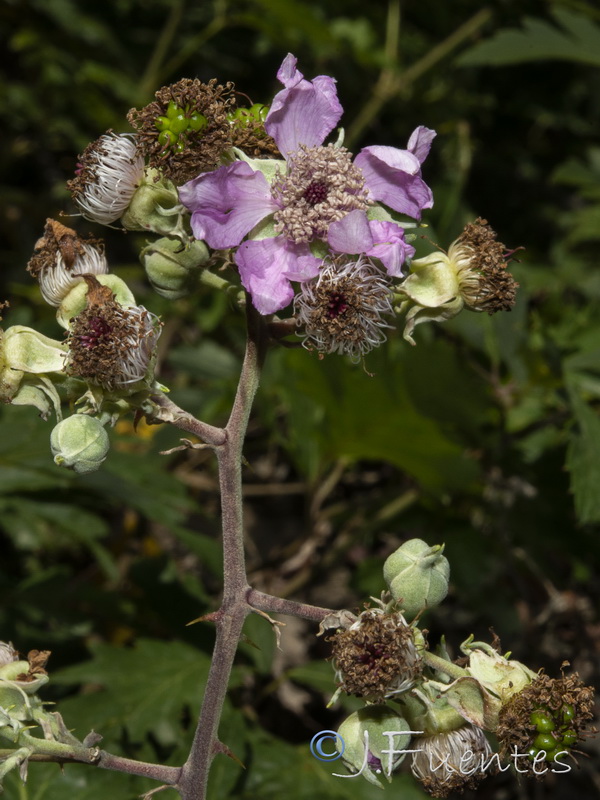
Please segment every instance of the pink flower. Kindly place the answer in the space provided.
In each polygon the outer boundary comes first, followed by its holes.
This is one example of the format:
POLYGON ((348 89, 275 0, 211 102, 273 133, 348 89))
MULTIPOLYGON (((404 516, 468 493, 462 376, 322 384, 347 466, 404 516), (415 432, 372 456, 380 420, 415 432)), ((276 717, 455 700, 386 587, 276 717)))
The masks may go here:
POLYGON ((315 276, 322 261, 311 253, 310 243, 316 241, 327 242, 334 252, 371 256, 380 260, 390 276, 400 276, 402 263, 415 252, 404 240, 404 229, 392 221, 367 220, 367 210, 380 200, 394 210, 419 220, 422 209, 432 207, 432 193, 421 178, 421 164, 427 155, 435 132, 423 127, 417 128, 411 136, 407 151, 391 147, 372 147, 363 149, 353 162, 346 148, 322 144, 340 120, 342 112, 337 96, 334 79, 325 75, 308 82, 296 68, 297 59, 289 53, 277 73, 285 88, 275 96, 265 123, 265 130, 275 141, 286 162, 286 172, 277 174, 270 184, 264 175, 245 162, 239 162, 200 175, 179 189, 181 202, 192 212, 191 223, 194 235, 216 249, 240 246, 235 257, 244 286, 250 293, 257 309, 264 314, 274 313, 288 305, 295 294, 290 281, 305 281, 315 276), (272 217, 277 236, 266 239, 251 239, 241 244, 254 227, 267 217, 272 217))

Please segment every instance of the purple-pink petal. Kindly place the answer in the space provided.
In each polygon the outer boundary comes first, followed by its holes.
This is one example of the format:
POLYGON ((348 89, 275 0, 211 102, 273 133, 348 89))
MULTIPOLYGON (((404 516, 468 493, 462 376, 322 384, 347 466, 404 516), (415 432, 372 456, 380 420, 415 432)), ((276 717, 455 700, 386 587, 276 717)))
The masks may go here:
POLYGON ((294 292, 290 280, 303 281, 317 276, 321 260, 311 255, 307 244, 296 245, 289 242, 281 236, 272 238, 246 241, 236 251, 235 260, 239 270, 242 283, 251 296, 254 306, 263 315, 271 314, 286 307, 293 300, 294 292))
POLYGON ((391 221, 368 220, 365 213, 360 210, 354 210, 341 219, 331 224, 328 233, 328 244, 335 252, 357 255, 362 254, 379 259, 390 276, 400 277, 402 273, 401 268, 407 257, 412 257, 415 251, 413 247, 404 241, 404 228, 391 221))
POLYGON ((293 54, 288 53, 281 65, 277 73, 278 80, 283 84, 285 88, 292 88, 303 80, 303 75, 297 68, 297 59, 293 54))
POLYGON ((422 209, 433 206, 433 196, 430 189, 420 176, 420 163, 416 155, 408 151, 386 146, 373 146, 362 149, 353 162, 361 169, 365 178, 365 184, 369 191, 369 196, 372 201, 378 201, 399 212, 420 220, 422 209))
POLYGON ((331 248, 339 253, 354 254, 366 253, 374 244, 370 226, 364 211, 357 209, 350 212, 340 220, 331 223, 328 230, 328 243, 331 248))
POLYGON ((180 187, 178 192, 182 203, 192 212, 191 225, 195 238, 205 240, 210 248, 219 249, 237 246, 253 227, 277 208, 273 202, 268 182, 262 173, 254 170, 245 162, 238 161, 228 166, 220 168, 212 172, 203 173, 180 187))
POLYGON ((321 145, 326 137, 333 129, 341 117, 343 110, 338 99, 334 79, 328 76, 318 76, 312 82, 304 79, 302 74, 296 68, 297 59, 289 53, 278 71, 278 77, 285 87, 274 98, 265 122, 265 130, 275 141, 282 155, 287 158, 289 154, 297 151, 300 145, 311 147, 321 145))
POLYGON ((433 139, 437 135, 435 131, 423 126, 419 126, 412 133, 408 143, 407 149, 416 156, 421 165, 428 155, 430 150, 433 139))
POLYGON ((366 255, 377 258, 381 261, 389 275, 393 277, 400 277, 402 273, 402 266, 407 258, 413 258, 415 251, 414 247, 404 241, 404 229, 395 223, 387 221, 371 220, 369 224, 374 244, 370 250, 366 251, 366 255))

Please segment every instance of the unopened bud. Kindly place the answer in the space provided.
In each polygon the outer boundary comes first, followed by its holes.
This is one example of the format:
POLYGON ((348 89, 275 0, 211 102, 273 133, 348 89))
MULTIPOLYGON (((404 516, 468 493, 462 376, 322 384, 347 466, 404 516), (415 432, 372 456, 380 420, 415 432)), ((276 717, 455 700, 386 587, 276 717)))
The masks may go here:
POLYGON ((165 178, 154 180, 158 175, 157 170, 147 169, 145 178, 132 197, 129 206, 121 218, 121 224, 127 229, 137 231, 151 231, 158 234, 167 235, 179 229, 181 224, 179 209, 181 209, 177 190, 172 182, 165 178))
POLYGON ((404 544, 388 557, 384 565, 384 577, 394 598, 401 606, 406 617, 410 619, 423 610, 437 606, 447 596, 449 579, 449 562, 443 555, 444 545, 429 546, 426 542, 413 538, 404 544))
POLYGON ((53 429, 50 439, 51 448, 56 464, 73 470, 79 474, 86 474, 97 470, 106 458, 109 448, 109 438, 103 426, 99 420, 93 417, 81 414, 75 414, 62 421, 53 429))
POLYGON ((202 241, 194 241, 186 246, 176 239, 164 237, 142 249, 140 259, 151 283, 156 292, 167 299, 173 300, 178 299, 188 294, 196 279, 198 271, 207 262, 209 255, 206 246, 202 241))
POLYGON ((411 740, 409 723, 398 713, 384 706, 367 706, 351 714, 340 726, 338 732, 344 743, 342 760, 351 771, 358 771, 371 783, 382 786, 376 775, 383 775, 390 781, 392 772, 397 768, 406 755, 404 750, 411 740))

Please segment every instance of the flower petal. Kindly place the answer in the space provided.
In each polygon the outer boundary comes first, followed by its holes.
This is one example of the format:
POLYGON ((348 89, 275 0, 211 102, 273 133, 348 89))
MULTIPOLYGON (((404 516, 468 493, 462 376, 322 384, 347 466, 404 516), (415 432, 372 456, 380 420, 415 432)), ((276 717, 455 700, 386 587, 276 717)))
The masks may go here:
POLYGON ((431 144, 437 133, 433 130, 420 125, 412 133, 408 143, 408 150, 416 156, 421 164, 426 158, 430 150, 431 144))
POLYGON ((257 223, 277 209, 272 200, 269 184, 263 174, 255 171, 246 163, 239 161, 211 172, 203 173, 180 187, 179 196, 182 203, 192 212, 191 225, 195 237, 206 241, 211 248, 220 249, 236 246, 257 223))
POLYGON ((353 162, 363 171, 366 185, 370 193, 370 199, 382 202, 394 210, 408 215, 416 219, 420 219, 422 209, 433 206, 432 192, 420 176, 420 162, 417 156, 411 152, 387 146, 373 146, 362 149, 353 162))
POLYGON ((378 258, 385 267, 389 275, 393 277, 399 277, 403 274, 401 267, 407 258, 412 258, 415 252, 414 247, 404 241, 404 229, 395 223, 385 221, 371 220, 369 224, 374 243, 373 247, 365 253, 369 256, 378 258))
POLYGON ((244 287, 251 295, 254 306, 263 315, 271 314, 287 306, 293 300, 294 292, 290 280, 304 281, 314 277, 318 272, 321 260, 312 255, 307 245, 295 245, 287 241, 281 235, 273 238, 243 242, 237 251, 235 258, 244 287))
POLYGON ((312 82, 304 79, 302 74, 296 68, 297 59, 289 53, 278 71, 278 78, 286 87, 275 96, 265 122, 265 130, 275 141, 280 151, 284 157, 297 150, 301 144, 311 147, 320 145, 335 126, 341 117, 343 110, 338 100, 334 79, 327 76, 318 76, 312 82))
POLYGON ((366 253, 374 244, 373 238, 368 220, 364 211, 356 208, 341 219, 330 224, 328 231, 328 242, 331 248, 339 253, 356 254, 366 253))

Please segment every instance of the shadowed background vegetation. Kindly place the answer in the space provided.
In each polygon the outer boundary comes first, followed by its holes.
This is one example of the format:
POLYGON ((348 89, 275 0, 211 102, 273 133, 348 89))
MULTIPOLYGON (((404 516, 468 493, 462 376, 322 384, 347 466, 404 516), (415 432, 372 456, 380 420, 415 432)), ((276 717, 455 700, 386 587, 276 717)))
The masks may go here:
MULTIPOLYGON (((423 171, 437 201, 426 217, 428 238, 446 248, 467 220, 485 216, 509 248, 524 245, 513 271, 521 286, 515 310, 492 317, 465 312, 449 323, 419 327, 413 349, 396 333, 365 364, 374 377, 339 358, 281 349, 270 354, 246 446, 247 546, 252 584, 259 589, 321 605, 354 608, 383 590, 382 561, 411 536, 445 544, 453 577, 449 599, 427 619, 432 644, 444 633, 455 656, 467 634, 489 639, 491 625, 514 656, 555 676, 566 659, 587 683, 599 684, 600 360, 600 13, 590 1, 505 0, 484 5, 473 0, 382 2, 290 0, 120 0, 98 5, 68 0, 1 0, 0 29, 6 59, 1 82, 0 215, 2 296, 11 300, 4 325, 26 324, 58 338, 60 329, 24 269, 47 218, 74 211, 65 186, 85 145, 109 128, 126 132, 125 113, 150 101, 156 88, 184 77, 230 81, 253 102, 268 102, 278 87, 275 72, 289 50, 308 79, 320 73, 336 76, 350 148, 379 144, 403 147, 419 123, 439 131, 423 171)), ((221 583, 218 496, 214 461, 202 451, 164 457, 157 453, 179 443, 173 430, 118 423, 110 456, 98 473, 80 478, 53 466, 49 448, 50 423, 38 420, 32 408, 4 407, 0 415, 0 637, 21 649, 52 649, 50 685, 43 691, 81 738, 93 727, 103 735, 106 749, 142 759, 181 764, 189 748, 214 638, 209 624, 185 625, 216 606, 221 583)), ((278 652, 268 623, 254 616, 241 647, 220 736, 247 768, 219 755, 211 777, 211 798, 369 798, 379 796, 367 782, 331 778, 332 768, 311 758, 307 745, 317 731, 337 727, 345 710, 324 708, 334 688, 327 647, 310 624, 288 619, 278 652)), ((176 402, 212 424, 226 421, 243 353, 243 320, 227 300, 204 289, 192 297, 169 303, 150 292, 137 258, 144 236, 101 228, 74 216, 67 224, 105 238, 110 267, 129 282, 140 302, 164 318, 160 375, 176 402)), ((26 789, 11 775, 6 797, 25 799, 131 800, 150 787, 144 781, 78 767, 32 765, 26 789)), ((579 769, 539 785, 518 784, 508 773, 485 782, 476 794, 483 798, 592 798, 598 792, 598 745, 590 742, 579 769)), ((408 800, 423 797, 406 775, 385 791, 408 800)))

